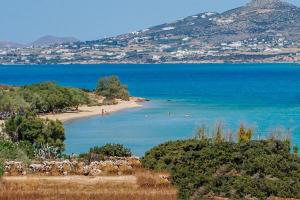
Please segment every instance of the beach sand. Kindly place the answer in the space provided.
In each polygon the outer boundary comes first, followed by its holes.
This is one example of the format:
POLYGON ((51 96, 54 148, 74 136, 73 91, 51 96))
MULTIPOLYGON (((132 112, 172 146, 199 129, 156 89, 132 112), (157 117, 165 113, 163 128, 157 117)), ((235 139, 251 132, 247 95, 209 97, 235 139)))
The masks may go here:
MULTIPOLYGON (((118 100, 118 104, 114 105, 93 106, 89 107, 90 106, 80 106, 78 110, 80 111, 78 111, 54 114, 52 114, 40 115, 40 117, 44 119, 59 120, 63 122, 64 122, 76 119, 94 116, 100 115, 99 116, 103 115, 102 114, 106 115, 115 112, 121 111, 126 109, 137 108, 142 107, 142 105, 138 103, 145 101, 141 98, 132 97, 131 96, 130 101, 126 101, 118 100)), ((0 135, 2 131, 1 125, 5 122, 2 120, 0 120, 0 135)))
POLYGON ((99 115, 100 117, 102 115, 102 111, 103 111, 105 115, 115 112, 127 109, 133 108, 137 108, 142 107, 141 105, 134 100, 126 101, 119 100, 117 105, 112 105, 94 106, 88 107, 90 106, 83 106, 79 107, 79 111, 70 112, 55 114, 49 114, 41 116, 39 117, 46 119, 56 120, 56 119, 61 121, 64 122, 71 120, 88 117, 95 116, 99 115))

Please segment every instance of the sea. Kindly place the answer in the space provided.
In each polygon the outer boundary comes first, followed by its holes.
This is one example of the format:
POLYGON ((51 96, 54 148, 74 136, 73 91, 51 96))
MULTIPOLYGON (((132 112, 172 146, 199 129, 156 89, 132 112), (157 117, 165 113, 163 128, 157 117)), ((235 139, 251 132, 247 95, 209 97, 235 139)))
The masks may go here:
POLYGON ((104 116, 97 116, 69 121, 65 123, 66 139, 66 153, 73 153, 77 154, 88 151, 90 147, 102 145, 108 143, 119 143, 131 149, 134 155, 141 156, 154 146, 172 140, 194 138, 198 128, 205 126, 211 133, 216 124, 222 124, 225 133, 236 133, 241 123, 254 130, 253 139, 269 138, 272 133, 288 132, 293 144, 300 145, 300 65, 294 64, 185 64, 109 65, 101 64, 99 65, 4 65, 0 66, 0 84, 6 84, 19 86, 46 81, 54 81, 64 86, 94 89, 100 77, 112 75, 117 75, 123 83, 127 85, 131 95, 150 99, 149 103, 145 102, 141 108, 130 109, 104 116))

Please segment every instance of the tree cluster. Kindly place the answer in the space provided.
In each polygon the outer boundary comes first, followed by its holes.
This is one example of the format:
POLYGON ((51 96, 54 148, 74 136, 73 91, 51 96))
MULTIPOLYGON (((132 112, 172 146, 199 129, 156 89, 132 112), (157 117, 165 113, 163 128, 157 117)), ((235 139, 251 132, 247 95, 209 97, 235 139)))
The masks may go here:
POLYGON ((11 88, 8 90, 0 90, 0 118, 6 118, 14 114, 22 114, 30 109, 31 112, 40 113, 61 112, 72 109, 78 109, 78 106, 85 104, 90 104, 93 100, 87 93, 80 89, 72 88, 68 88, 62 87, 52 82, 47 82, 43 83, 36 84, 15 88, 11 88))

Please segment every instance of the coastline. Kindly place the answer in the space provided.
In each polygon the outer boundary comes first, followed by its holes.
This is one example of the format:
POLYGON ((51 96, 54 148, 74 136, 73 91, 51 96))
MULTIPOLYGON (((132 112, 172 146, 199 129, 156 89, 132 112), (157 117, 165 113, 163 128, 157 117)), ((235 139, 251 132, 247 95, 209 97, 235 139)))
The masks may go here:
MULTIPOLYGON (((39 115, 43 119, 58 120, 62 122, 62 123, 73 120, 78 119, 95 116, 99 115, 99 116, 103 115, 107 115, 112 113, 121 111, 123 110, 142 107, 142 105, 138 102, 144 102, 145 100, 141 98, 133 97, 131 97, 129 101, 118 100, 118 104, 114 105, 91 106, 80 106, 78 111, 53 114, 39 115), (102 110, 104 113, 102 114, 102 110)), ((4 122, 4 120, 0 120, 0 134, 2 133, 2 129, 1 126, 4 122)))
POLYGON ((38 66, 57 65, 63 65, 67 66, 78 65, 124 65, 154 65, 175 64, 194 64, 198 65, 205 64, 293 64, 300 65, 300 62, 279 61, 259 61, 255 62, 235 61, 212 61, 202 62, 186 61, 182 62, 180 61, 178 62, 171 62, 153 63, 149 63, 145 62, 141 63, 135 62, 119 62, 113 63, 108 62, 90 63, 54 63, 56 64, 50 63, 41 64, 31 63, 19 63, 15 64, 7 63, 0 63, 0 66, 38 66))
POLYGON ((54 114, 49 114, 41 116, 40 117, 44 119, 57 120, 58 120, 64 123, 65 122, 77 119, 95 116, 99 115, 100 116, 102 115, 102 111, 104 111, 103 115, 107 115, 116 112, 128 109, 134 108, 138 108, 142 107, 142 105, 136 102, 138 101, 132 99, 129 101, 124 101, 120 100, 119 99, 118 104, 114 105, 91 106, 92 107, 87 106, 83 106, 79 107, 79 111, 54 114))

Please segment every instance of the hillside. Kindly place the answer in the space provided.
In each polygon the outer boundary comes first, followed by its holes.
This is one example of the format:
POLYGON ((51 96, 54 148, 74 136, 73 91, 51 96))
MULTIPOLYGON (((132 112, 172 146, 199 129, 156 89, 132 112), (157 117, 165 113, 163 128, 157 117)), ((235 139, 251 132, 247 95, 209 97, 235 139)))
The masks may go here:
POLYGON ((79 40, 73 37, 63 37, 49 36, 49 35, 40 38, 33 42, 28 45, 33 46, 46 46, 57 45, 61 44, 68 43, 78 42, 79 40))
POLYGON ((176 22, 168 23, 153 27, 143 31, 124 35, 111 39, 118 40, 130 40, 136 37, 136 35, 143 38, 148 42, 152 42, 158 44, 164 44, 165 37, 173 38, 173 41, 168 41, 169 45, 173 43, 179 45, 180 43, 193 44, 195 38, 199 42, 211 44, 215 44, 240 40, 246 40, 252 38, 265 39, 265 41, 275 40, 280 37, 283 37, 292 42, 296 42, 300 40, 300 8, 290 4, 276 0, 254 0, 246 5, 220 14, 212 12, 202 13, 182 19, 176 22), (178 43, 180 41, 178 40, 187 41, 178 43))
POLYGON ((15 48, 24 47, 24 45, 17 43, 9 41, 0 41, 0 48, 15 48))
POLYGON ((244 6, 233 9, 222 13, 208 12, 196 14, 177 21, 156 26, 146 29, 114 37, 91 41, 79 42, 52 47, 45 48, 23 49, 12 54, 8 52, 4 56, 0 57, 0 63, 79 63, 83 64, 110 63, 190 63, 249 62, 300 62, 300 8, 288 3, 277 0, 253 0, 244 6), (24 54, 29 56, 23 57, 24 54), (46 49, 50 51, 43 51, 46 49))

